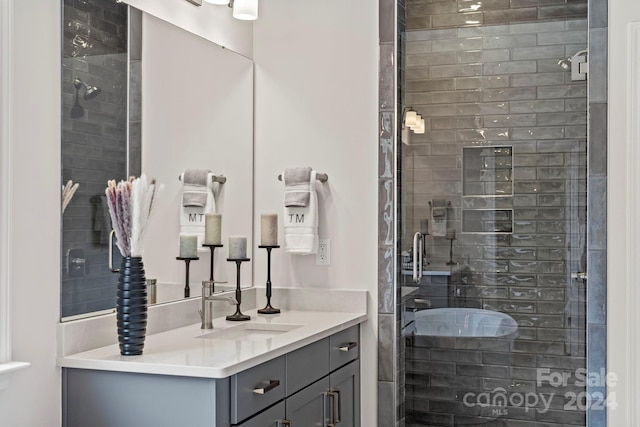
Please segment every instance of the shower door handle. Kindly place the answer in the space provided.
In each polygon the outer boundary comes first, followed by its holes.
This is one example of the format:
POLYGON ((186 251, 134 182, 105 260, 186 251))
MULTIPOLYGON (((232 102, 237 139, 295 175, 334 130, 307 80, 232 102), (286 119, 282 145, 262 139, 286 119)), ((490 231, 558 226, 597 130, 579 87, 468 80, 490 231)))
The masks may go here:
POLYGON ((423 252, 424 251, 423 244, 423 234, 417 231, 414 235, 413 244, 413 278, 414 282, 418 284, 421 282, 422 276, 423 264, 422 266, 423 252))
POLYGON ((113 240, 115 232, 116 231, 112 229, 110 233, 109 234, 108 257, 108 264, 110 271, 114 273, 118 273, 120 269, 115 269, 113 265, 113 240))

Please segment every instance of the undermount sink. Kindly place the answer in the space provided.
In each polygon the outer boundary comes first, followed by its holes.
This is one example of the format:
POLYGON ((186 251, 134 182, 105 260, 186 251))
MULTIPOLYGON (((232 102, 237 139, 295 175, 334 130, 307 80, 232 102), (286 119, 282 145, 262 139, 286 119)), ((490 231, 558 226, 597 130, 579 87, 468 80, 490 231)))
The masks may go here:
POLYGON ((245 323, 223 329, 215 330, 212 332, 198 336, 197 338, 244 341, 248 340, 253 341, 261 341, 273 338, 298 328, 303 325, 289 324, 272 324, 250 323, 245 323))

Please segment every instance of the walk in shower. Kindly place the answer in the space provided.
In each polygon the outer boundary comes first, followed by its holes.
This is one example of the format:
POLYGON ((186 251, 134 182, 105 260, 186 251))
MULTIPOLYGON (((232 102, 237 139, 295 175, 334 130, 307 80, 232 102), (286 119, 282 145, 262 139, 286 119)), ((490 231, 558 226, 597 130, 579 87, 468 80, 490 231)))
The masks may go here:
MULTIPOLYGON (((606 180, 606 78, 601 66, 606 58, 606 9, 596 1, 480 0, 409 0, 396 4, 394 55, 397 61, 387 69, 381 58, 381 73, 393 70, 395 77, 393 110, 385 111, 383 83, 381 87, 381 159, 389 158, 389 149, 384 153, 384 116, 397 118, 393 150, 396 168, 392 176, 396 238, 385 248, 381 239, 381 266, 391 266, 387 251, 393 247, 394 292, 381 280, 381 331, 389 308, 394 312, 394 369, 385 372, 386 357, 380 355, 379 392, 383 396, 392 388, 394 423, 388 423, 384 407, 380 409, 380 425, 545 427, 606 426, 605 348, 604 321, 606 246, 604 215, 606 180), (393 303, 385 306, 384 295, 393 295, 393 303)), ((388 179, 381 173, 381 189, 388 179)), ((390 47, 381 42, 381 52, 390 47)))

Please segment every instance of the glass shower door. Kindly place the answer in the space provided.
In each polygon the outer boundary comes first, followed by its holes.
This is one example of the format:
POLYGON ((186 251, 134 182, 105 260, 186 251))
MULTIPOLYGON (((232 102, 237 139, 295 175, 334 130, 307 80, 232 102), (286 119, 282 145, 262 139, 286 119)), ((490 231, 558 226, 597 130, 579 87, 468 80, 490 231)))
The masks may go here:
POLYGON ((408 2, 400 99, 403 112, 414 110, 425 119, 425 133, 405 132, 400 148, 400 215, 398 252, 401 256, 398 283, 408 297, 402 318, 405 387, 404 416, 405 426, 478 426, 537 427, 586 426, 586 406, 604 403, 586 400, 586 390, 590 379, 586 372, 586 259, 587 187, 587 81, 572 79, 571 56, 587 47, 587 16, 530 22, 515 22, 481 26, 451 25, 433 29, 433 23, 446 21, 435 6, 408 2), (433 13, 423 29, 415 16, 427 8, 433 13), (424 253, 417 253, 412 241, 417 232, 423 237, 424 253), (418 284, 413 275, 414 264, 421 260, 423 268, 418 284))

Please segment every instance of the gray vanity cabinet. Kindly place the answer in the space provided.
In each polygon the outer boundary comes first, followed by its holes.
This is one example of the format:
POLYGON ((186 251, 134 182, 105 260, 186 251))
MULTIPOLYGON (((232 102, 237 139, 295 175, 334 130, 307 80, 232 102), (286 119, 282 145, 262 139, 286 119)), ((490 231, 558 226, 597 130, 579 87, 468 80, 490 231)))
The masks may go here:
POLYGON ((182 425, 192 427, 325 427, 360 427, 360 394, 359 325, 348 329, 241 372, 228 378, 216 379, 104 371, 67 368, 63 369, 63 427, 173 427, 182 425))

